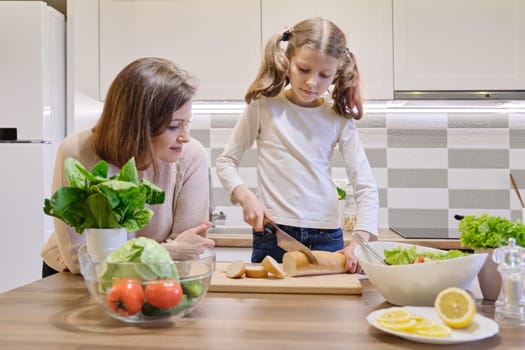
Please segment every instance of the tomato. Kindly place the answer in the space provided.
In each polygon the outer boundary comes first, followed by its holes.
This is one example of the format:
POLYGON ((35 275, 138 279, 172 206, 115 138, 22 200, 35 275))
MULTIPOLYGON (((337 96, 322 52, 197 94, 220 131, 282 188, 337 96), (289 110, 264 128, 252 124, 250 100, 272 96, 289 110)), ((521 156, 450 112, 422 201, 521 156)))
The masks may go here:
POLYGON ((118 279, 113 284, 107 296, 107 303, 110 309, 122 316, 130 316, 135 314, 140 311, 144 303, 144 291, 138 279, 118 279))
POLYGON ((182 289, 178 281, 174 280, 157 280, 155 281, 151 281, 146 285, 144 294, 147 302, 151 305, 158 308, 163 309, 171 308, 177 305, 181 302, 183 294, 182 289))

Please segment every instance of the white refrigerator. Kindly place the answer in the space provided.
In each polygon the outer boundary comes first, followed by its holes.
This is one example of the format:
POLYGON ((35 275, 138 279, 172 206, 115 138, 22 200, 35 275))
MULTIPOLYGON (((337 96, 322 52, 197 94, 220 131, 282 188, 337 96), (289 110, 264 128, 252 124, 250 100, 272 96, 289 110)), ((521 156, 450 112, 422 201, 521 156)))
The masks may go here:
POLYGON ((0 198, 0 293, 41 278, 42 264, 40 250, 53 229, 52 219, 43 213, 44 198, 51 196, 51 185, 56 149, 66 134, 65 47, 66 30, 64 16, 41 1, 0 1, 0 198))

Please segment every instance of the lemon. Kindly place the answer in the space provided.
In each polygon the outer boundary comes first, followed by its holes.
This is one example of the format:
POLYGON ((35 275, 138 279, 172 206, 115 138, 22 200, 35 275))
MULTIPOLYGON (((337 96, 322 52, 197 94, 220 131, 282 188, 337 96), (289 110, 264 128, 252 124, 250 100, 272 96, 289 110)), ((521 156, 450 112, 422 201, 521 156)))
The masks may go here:
POLYGON ((392 308, 380 314, 376 317, 377 322, 387 322, 391 323, 400 322, 406 322, 412 319, 412 316, 410 312, 404 309, 400 308, 392 308))
POLYGON ((436 324, 428 326, 427 326, 415 329, 415 333, 422 336, 431 337, 446 337, 450 335, 451 331, 449 327, 436 324))
POLYGON ((452 328, 463 328, 469 326, 475 317, 476 311, 476 305, 471 295, 463 289, 455 287, 450 287, 441 291, 435 299, 435 310, 443 322, 448 326, 452 328))

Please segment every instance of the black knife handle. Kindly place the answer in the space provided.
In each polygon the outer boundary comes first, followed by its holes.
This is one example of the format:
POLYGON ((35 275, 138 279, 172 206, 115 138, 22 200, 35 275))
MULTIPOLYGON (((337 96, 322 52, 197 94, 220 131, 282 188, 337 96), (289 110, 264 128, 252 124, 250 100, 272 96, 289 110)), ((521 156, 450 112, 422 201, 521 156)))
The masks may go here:
POLYGON ((264 229, 267 230, 268 230, 273 234, 275 234, 277 228, 276 228, 275 224, 271 221, 267 221, 264 225, 264 229))

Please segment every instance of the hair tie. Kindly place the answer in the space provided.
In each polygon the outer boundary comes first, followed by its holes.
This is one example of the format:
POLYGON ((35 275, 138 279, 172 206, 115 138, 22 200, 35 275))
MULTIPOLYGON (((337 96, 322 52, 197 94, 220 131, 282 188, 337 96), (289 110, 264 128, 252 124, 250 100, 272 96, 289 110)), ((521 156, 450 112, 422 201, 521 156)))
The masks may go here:
POLYGON ((345 53, 348 60, 351 61, 351 59, 352 55, 350 51, 346 46, 345 51, 345 53))
POLYGON ((292 33, 293 32, 289 29, 286 29, 282 34, 281 41, 285 41, 284 42, 288 41, 292 33))

